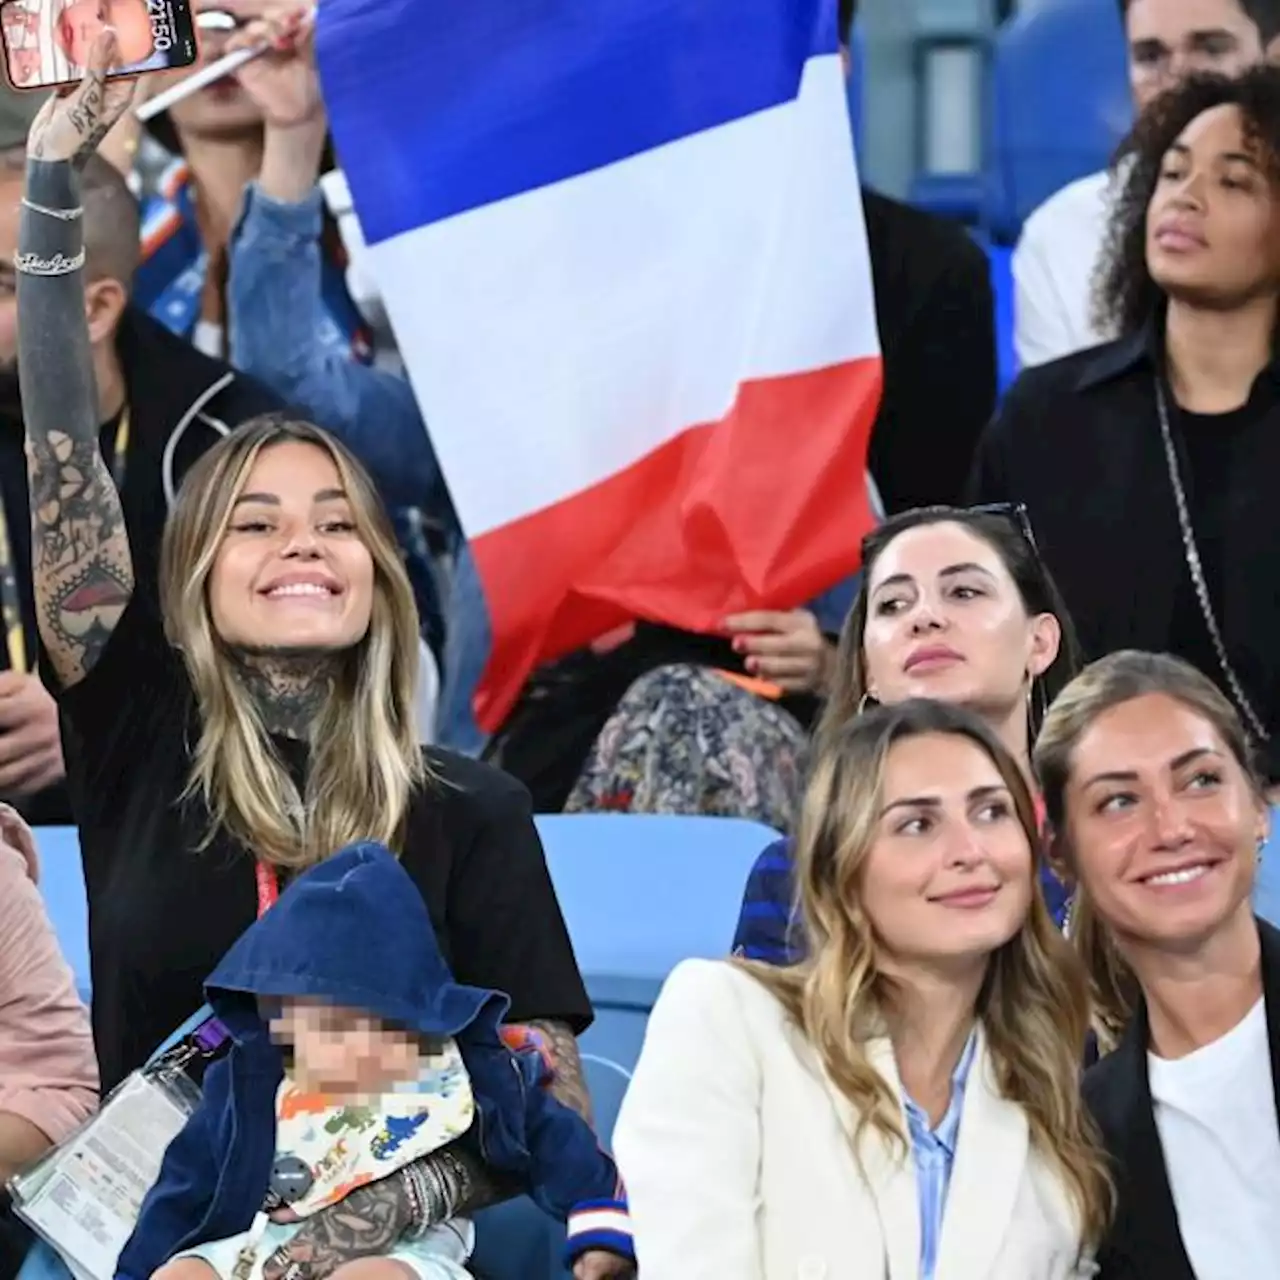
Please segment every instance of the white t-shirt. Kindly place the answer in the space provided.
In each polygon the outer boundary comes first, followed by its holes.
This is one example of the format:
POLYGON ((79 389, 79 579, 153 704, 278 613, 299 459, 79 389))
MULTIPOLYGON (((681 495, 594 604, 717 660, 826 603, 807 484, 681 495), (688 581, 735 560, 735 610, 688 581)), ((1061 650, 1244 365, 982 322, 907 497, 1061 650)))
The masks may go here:
POLYGON ((1039 206, 1027 219, 1011 260, 1015 291, 1015 347, 1021 368, 1038 365, 1109 340, 1112 335, 1096 327, 1092 320, 1092 292, 1095 273, 1105 240, 1109 210, 1109 175, 1104 171, 1084 177, 1064 187, 1039 206))
POLYGON ((1183 1242, 1197 1280, 1242 1280, 1247 1277, 1280 1276, 1280 1140, 1264 1002, 1260 999, 1246 1017, 1226 1035, 1181 1059, 1167 1060, 1148 1054, 1149 1076, 1155 1117, 1183 1242))

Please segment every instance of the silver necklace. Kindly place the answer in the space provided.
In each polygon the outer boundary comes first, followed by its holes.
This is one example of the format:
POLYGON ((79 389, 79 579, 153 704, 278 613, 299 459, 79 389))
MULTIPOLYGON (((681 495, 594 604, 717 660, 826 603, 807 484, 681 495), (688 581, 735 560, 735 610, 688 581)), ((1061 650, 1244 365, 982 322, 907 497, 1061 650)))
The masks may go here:
POLYGON ((1269 741, 1269 733, 1244 691, 1242 684, 1231 663, 1213 609, 1190 517, 1186 494, 1181 480, 1163 382, 1156 378, 1156 401, 1169 478, 1173 491, 1184 548, 1185 559, 1197 600, 1223 676, 1238 708, 1246 720, 1254 737, 1260 742, 1269 741))

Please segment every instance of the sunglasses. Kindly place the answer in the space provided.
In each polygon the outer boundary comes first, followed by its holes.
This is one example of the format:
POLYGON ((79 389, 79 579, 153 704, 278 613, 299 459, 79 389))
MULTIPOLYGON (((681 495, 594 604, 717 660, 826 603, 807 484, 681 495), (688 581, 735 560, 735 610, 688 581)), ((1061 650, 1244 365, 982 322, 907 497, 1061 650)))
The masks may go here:
POLYGON ((1013 523, 1033 552, 1039 555, 1038 547, 1026 505, 1021 502, 997 502, 986 504, 978 504, 965 509, 972 513, 982 515, 991 515, 1006 519, 1013 523))

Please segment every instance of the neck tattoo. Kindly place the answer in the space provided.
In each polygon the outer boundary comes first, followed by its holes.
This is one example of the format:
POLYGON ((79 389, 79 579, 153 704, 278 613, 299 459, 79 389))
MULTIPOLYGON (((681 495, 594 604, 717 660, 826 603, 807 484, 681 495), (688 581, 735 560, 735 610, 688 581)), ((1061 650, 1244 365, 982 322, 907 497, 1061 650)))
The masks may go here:
POLYGON ((268 732, 305 741, 337 675, 338 660, 336 655, 325 652, 281 650, 257 650, 239 652, 239 675, 252 696, 268 732))

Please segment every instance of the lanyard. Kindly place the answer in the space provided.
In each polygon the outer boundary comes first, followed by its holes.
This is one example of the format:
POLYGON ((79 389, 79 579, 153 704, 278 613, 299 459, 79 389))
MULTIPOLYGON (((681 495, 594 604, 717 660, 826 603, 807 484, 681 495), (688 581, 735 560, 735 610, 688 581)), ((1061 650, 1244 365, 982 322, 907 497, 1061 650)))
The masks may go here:
MULTIPOLYGON (((30 669, 15 558, 13 554, 7 511, 0 498, 0 618, 2 622, 9 669, 25 675, 30 669)), ((119 492, 122 488, 130 442, 130 411, 126 403, 117 422, 108 468, 119 492)))
POLYGON ((277 902, 279 895, 279 880, 274 868, 258 860, 255 864, 255 871, 257 891, 258 917, 260 918, 277 902))

